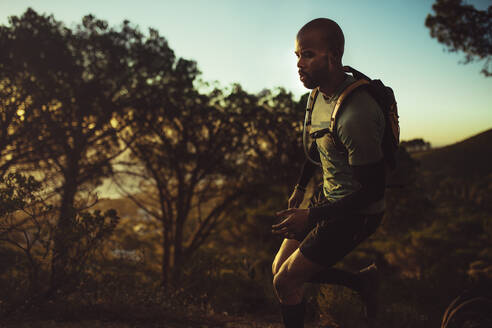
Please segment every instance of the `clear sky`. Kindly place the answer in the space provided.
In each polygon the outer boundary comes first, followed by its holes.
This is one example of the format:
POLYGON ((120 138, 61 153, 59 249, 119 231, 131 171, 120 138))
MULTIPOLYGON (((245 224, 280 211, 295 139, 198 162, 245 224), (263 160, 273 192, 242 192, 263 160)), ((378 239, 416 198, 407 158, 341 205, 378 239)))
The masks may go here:
MULTIPOLYGON (((296 62, 293 48, 296 31, 309 20, 320 17, 328 17, 338 22, 345 34, 346 46, 343 63, 354 67, 373 78, 379 78, 394 89, 399 107, 402 139, 423 138, 431 142, 433 146, 442 146, 462 140, 492 127, 492 77, 486 78, 479 73, 483 63, 460 65, 464 55, 446 52, 443 46, 431 37, 423 22, 430 12, 434 0, 389 0, 385 1, 325 0, 182 0, 178 1, 160 0, 86 0, 82 1, 64 0, 0 0, 0 24, 8 24, 8 16, 21 14, 30 6, 39 13, 51 14, 70 27, 80 22, 84 15, 91 13, 113 25, 119 25, 125 18, 138 25, 144 32, 148 27, 156 28, 167 40, 177 56, 196 60, 205 81, 217 81, 224 89, 237 81, 248 91, 255 93, 267 88, 284 87, 298 97, 307 91, 298 80, 296 62)), ((468 1, 483 10, 490 4, 490 0, 468 1)))

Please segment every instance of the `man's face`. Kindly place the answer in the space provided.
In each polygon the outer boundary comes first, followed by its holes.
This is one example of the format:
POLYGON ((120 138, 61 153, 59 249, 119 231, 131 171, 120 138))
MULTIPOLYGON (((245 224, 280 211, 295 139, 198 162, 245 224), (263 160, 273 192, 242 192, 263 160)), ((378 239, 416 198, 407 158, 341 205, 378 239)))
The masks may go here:
POLYGON ((323 39, 316 30, 302 32, 298 34, 295 46, 295 53, 298 59, 297 63, 300 80, 306 88, 313 89, 319 86, 326 81, 330 79, 330 74, 333 68, 333 61, 326 44, 323 39))

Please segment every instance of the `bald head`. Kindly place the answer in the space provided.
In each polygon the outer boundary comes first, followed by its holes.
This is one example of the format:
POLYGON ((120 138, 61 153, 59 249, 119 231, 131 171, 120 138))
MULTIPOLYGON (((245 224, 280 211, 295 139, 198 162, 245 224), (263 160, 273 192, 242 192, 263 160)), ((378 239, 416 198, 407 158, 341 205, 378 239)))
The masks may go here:
POLYGON ((337 23, 330 19, 324 18, 319 18, 311 21, 304 25, 299 31, 297 35, 298 40, 302 36, 311 35, 321 39, 322 43, 326 45, 327 49, 335 58, 341 62, 342 57, 344 52, 344 37, 343 33, 341 29, 337 23))

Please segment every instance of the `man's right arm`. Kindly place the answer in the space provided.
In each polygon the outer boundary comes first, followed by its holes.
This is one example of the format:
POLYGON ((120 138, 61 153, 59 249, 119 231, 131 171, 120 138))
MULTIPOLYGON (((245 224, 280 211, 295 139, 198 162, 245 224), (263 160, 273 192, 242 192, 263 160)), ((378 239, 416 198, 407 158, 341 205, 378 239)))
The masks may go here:
MULTIPOLYGON (((314 174, 316 169, 317 169, 317 165, 308 160, 307 158, 302 166, 302 167, 300 175, 297 181, 297 185, 305 190, 306 187, 309 182, 309 181, 314 174)), ((310 158, 314 160, 319 162, 320 161, 319 152, 317 148, 316 141, 313 141, 309 150, 309 154, 310 158)))
MULTIPOLYGON (((308 184, 316 169, 317 165, 306 159, 302 166, 301 172, 296 185, 288 201, 288 208, 298 208, 301 204, 304 198, 305 191, 308 184)), ((311 145, 309 152, 310 158, 319 161, 319 153, 317 148, 315 140, 311 145)))

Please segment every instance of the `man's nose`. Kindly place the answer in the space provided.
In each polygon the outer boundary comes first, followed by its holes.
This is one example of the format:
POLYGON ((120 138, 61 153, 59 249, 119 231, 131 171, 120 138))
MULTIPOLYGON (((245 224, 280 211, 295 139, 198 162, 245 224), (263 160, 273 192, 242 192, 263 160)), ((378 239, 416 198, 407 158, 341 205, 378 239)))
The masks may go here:
POLYGON ((304 60, 301 58, 303 57, 299 57, 297 61, 297 67, 300 68, 304 67, 304 60))

